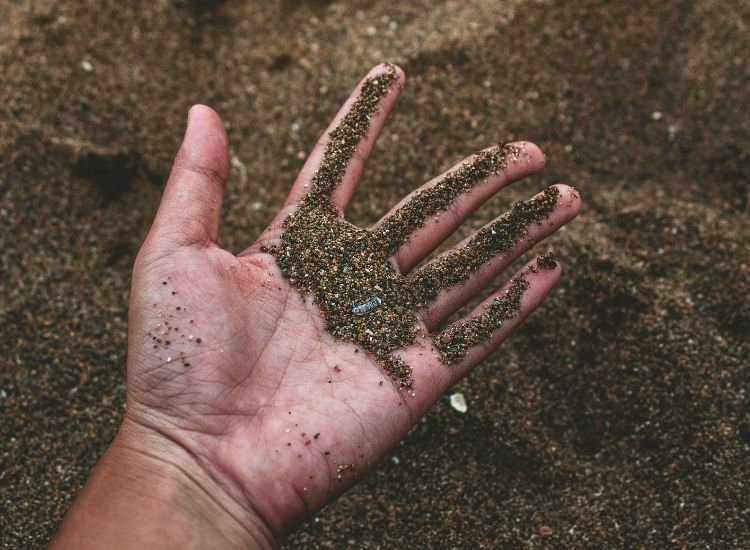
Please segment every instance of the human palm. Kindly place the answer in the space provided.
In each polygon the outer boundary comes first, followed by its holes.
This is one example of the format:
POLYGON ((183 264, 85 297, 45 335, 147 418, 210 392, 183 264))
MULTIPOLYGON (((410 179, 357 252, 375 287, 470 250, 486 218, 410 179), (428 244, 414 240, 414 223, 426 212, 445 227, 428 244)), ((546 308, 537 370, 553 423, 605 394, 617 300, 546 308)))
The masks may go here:
MULTIPOLYGON (((228 169, 227 139, 220 118, 206 107, 192 109, 188 129, 151 232, 138 257, 134 271, 130 317, 127 422, 185 452, 236 503, 255 512, 278 537, 293 522, 320 508, 378 462, 442 393, 496 347, 544 297, 559 277, 559 269, 537 269, 534 261, 521 270, 528 286, 523 294, 517 314, 498 327, 485 342, 472 346, 456 365, 446 366, 436 351, 432 334, 448 317, 478 293, 536 241, 552 233, 578 213, 578 196, 569 188, 557 185, 558 201, 543 223, 532 224, 513 247, 495 256, 460 285, 444 289, 414 312, 418 329, 408 345, 394 352, 411 370, 409 382, 394 380, 361 343, 331 336, 323 306, 284 277, 274 252, 286 230, 285 221, 297 210, 325 156, 332 130, 343 120, 361 90, 362 82, 319 142, 297 180, 283 209, 254 245, 236 256, 216 246, 221 199, 228 169)), ((520 143, 508 165, 477 182, 471 193, 461 193, 432 223, 415 228, 390 256, 392 268, 404 278, 483 201, 508 183, 543 169, 543 157, 535 145, 520 143)), ((341 212, 351 198, 374 142, 404 80, 399 70, 390 92, 384 96, 330 200, 341 212)), ((504 295, 502 289, 468 316, 481 316, 491 302, 504 295)), ((394 69, 382 67, 371 70, 370 77, 394 69)), ((440 176, 422 188, 427 190, 441 180, 440 176)))

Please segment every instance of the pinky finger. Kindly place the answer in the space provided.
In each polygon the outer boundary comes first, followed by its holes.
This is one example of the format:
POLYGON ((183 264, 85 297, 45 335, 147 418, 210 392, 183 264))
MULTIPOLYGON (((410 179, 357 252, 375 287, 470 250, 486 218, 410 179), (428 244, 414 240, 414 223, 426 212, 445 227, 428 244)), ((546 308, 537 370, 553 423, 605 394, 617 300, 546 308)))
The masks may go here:
POLYGON ((434 337, 434 343, 442 362, 452 366, 450 385, 457 380, 496 349, 544 299, 561 277, 561 268, 551 255, 536 258, 521 270, 498 292, 494 294, 471 312, 463 319, 447 327, 439 334, 434 337))

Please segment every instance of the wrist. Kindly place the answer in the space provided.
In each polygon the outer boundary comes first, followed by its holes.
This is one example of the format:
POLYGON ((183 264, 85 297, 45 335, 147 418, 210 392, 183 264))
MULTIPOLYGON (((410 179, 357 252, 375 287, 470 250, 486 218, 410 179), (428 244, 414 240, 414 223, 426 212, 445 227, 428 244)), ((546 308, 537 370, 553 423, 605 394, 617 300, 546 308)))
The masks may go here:
POLYGON ((272 548, 277 544, 272 532, 257 514, 244 508, 227 494, 184 449, 156 433, 125 420, 117 436, 95 469, 89 481, 69 512, 55 540, 55 547, 68 548, 106 547, 110 548, 147 547, 243 548, 272 548))

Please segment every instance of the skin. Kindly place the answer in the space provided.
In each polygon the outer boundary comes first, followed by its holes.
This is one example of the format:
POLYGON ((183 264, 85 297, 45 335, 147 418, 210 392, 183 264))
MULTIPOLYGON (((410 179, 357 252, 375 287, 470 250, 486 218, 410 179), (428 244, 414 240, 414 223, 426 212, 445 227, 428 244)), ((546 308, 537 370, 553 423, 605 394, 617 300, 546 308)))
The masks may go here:
MULTIPOLYGON (((529 236, 503 257, 493 259, 462 287, 446 290, 421 313, 424 335, 399 355, 414 368, 412 390, 401 390, 362 349, 329 336, 318 308, 282 277, 274 257, 259 248, 278 244, 284 219, 295 208, 322 157, 329 133, 357 96, 359 85, 317 144, 275 220, 254 244, 237 256, 216 245, 223 192, 229 169, 228 139, 219 116, 207 106, 192 107, 188 127, 151 230, 135 262, 130 303, 127 407, 120 431, 68 513, 51 547, 56 548, 134 548, 149 547, 256 548, 277 546, 294 524, 319 510, 375 466, 449 387, 492 352, 545 297, 560 277, 560 269, 522 270, 529 284, 518 315, 504 325, 485 344, 473 347, 461 363, 448 367, 439 362, 428 333, 489 284, 523 252, 576 216, 581 205, 577 194, 563 185, 557 208, 545 223, 529 228, 529 236)), ((420 230, 391 258, 405 276, 470 214, 503 186, 542 170, 545 157, 534 144, 520 142, 521 155, 501 174, 487 178, 469 194, 460 196, 438 222, 420 230)), ((398 68, 398 82, 384 99, 331 201, 343 212, 353 194, 368 157, 403 84, 403 74, 398 68)), ((367 76, 386 70, 378 65, 367 76)), ((469 317, 483 313, 481 305, 469 317)))

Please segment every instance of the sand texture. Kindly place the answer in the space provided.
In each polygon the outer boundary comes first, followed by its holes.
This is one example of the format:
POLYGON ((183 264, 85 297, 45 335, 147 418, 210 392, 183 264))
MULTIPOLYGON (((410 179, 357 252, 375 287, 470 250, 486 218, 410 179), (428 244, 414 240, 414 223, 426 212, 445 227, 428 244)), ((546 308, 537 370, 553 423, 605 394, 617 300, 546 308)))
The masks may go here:
POLYGON ((561 181, 577 187, 585 204, 579 219, 528 255, 553 250, 565 268, 562 283, 536 314, 494 355, 458 384, 468 411, 454 411, 447 395, 414 429, 389 459, 357 487, 290 536, 290 548, 704 547, 746 547, 750 536, 750 218, 750 93, 750 3, 731 0, 600 1, 449 0, 443 2, 284 0, 270 2, 161 0, 124 2, 20 0, 0 4, 0 547, 42 548, 118 427, 125 398, 126 317, 132 262, 150 224, 192 103, 211 104, 227 122, 233 158, 219 242, 236 253, 248 246, 275 214, 310 149, 357 81, 377 62, 392 61, 406 70, 407 84, 347 215, 354 223, 371 224, 413 188, 477 150, 521 138, 538 143, 548 155, 546 173, 506 189, 481 209, 450 242, 466 236, 517 202, 561 181))

